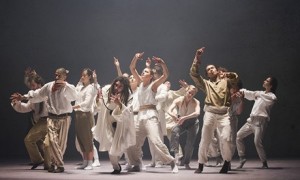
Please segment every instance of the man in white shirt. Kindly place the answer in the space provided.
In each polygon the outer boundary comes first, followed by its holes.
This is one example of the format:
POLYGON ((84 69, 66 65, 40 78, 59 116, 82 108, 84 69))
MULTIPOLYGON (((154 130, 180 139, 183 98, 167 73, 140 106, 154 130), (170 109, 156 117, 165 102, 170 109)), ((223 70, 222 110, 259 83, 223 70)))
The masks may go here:
POLYGON ((237 169, 242 168, 246 161, 245 154, 245 146, 243 142, 243 139, 253 133, 254 135, 254 142, 259 157, 263 164, 262 168, 268 168, 266 156, 262 142, 264 133, 268 123, 270 120, 270 111, 272 107, 277 99, 275 92, 277 88, 277 79, 273 77, 269 77, 263 82, 263 86, 266 91, 250 91, 245 89, 241 89, 239 93, 240 96, 245 98, 249 100, 254 100, 255 102, 249 117, 246 122, 241 128, 238 132, 237 135, 236 141, 238 154, 240 158, 240 163, 237 169))
POLYGON ((74 85, 70 84, 66 82, 68 71, 64 68, 58 68, 55 73, 55 81, 50 82, 46 84, 41 88, 34 91, 29 91, 28 94, 21 97, 23 99, 28 99, 33 103, 37 103, 43 101, 47 96, 48 100, 48 129, 48 133, 46 139, 48 139, 49 147, 50 151, 51 165, 47 172, 59 173, 64 172, 64 164, 63 157, 66 147, 67 143, 68 131, 70 126, 71 118, 71 114, 73 110, 71 102, 76 100, 77 96, 77 92, 74 85))
MULTIPOLYGON (((25 145, 30 158, 32 163, 31 169, 36 169, 40 165, 44 163, 44 168, 46 171, 49 167, 50 160, 49 159, 49 152, 44 144, 45 137, 47 133, 47 122, 48 110, 46 105, 46 99, 39 103, 33 103, 29 101, 25 103, 17 99, 14 99, 14 96, 18 93, 16 93, 11 96, 12 101, 11 104, 14 110, 20 113, 26 113, 30 112, 32 115, 31 121, 32 125, 24 140, 25 145)), ((34 73, 35 74, 25 74, 25 83, 31 90, 35 90, 42 87, 44 84, 43 80, 38 74, 34 73)))

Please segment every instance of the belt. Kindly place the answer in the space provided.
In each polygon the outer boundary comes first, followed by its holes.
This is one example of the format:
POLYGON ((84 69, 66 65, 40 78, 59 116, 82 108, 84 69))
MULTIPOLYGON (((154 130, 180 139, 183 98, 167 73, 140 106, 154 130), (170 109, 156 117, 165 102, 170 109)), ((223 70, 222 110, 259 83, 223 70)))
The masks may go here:
POLYGON ((86 112, 80 111, 75 111, 75 113, 92 113, 90 111, 86 112))
POLYGON ((48 113, 49 117, 52 118, 60 118, 64 117, 69 116, 72 114, 70 113, 66 113, 57 115, 57 114, 48 113))
POLYGON ((151 104, 149 105, 144 105, 139 107, 139 110, 145 110, 152 109, 156 110, 156 106, 151 104))
POLYGON ((138 115, 138 111, 133 111, 133 115, 138 115))

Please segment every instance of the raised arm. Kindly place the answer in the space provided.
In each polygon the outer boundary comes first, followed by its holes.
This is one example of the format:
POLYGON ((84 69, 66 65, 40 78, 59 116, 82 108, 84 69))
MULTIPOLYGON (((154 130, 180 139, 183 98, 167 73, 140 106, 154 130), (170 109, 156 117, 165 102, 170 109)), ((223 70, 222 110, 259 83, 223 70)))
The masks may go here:
POLYGON ((141 79, 141 78, 136 69, 136 64, 139 59, 142 59, 142 57, 144 53, 144 52, 140 53, 136 53, 132 60, 130 65, 130 69, 131 73, 137 81, 138 84, 140 84, 142 80, 141 79))
POLYGON ((179 121, 178 120, 177 114, 175 114, 175 112, 177 113, 179 112, 175 111, 176 112, 173 111, 178 109, 178 108, 177 104, 182 100, 182 97, 179 97, 175 99, 172 103, 167 111, 168 114, 172 117, 175 122, 179 121))
POLYGON ((117 58, 113 57, 114 59, 114 64, 116 68, 117 72, 118 77, 119 76, 122 76, 123 74, 120 67, 120 64, 117 58))
POLYGON ((157 90, 158 86, 166 81, 169 75, 169 72, 167 67, 165 63, 161 58, 157 57, 153 57, 152 60, 157 63, 160 64, 163 70, 163 72, 162 76, 155 80, 152 86, 152 90, 153 92, 157 92, 157 90))
POLYGON ((201 57, 204 52, 205 47, 203 47, 199 49, 196 52, 195 57, 193 61, 192 65, 190 69, 190 76, 194 82, 196 86, 196 87, 205 92, 206 92, 205 87, 205 83, 203 78, 199 74, 199 69, 201 62, 201 57))
POLYGON ((196 75, 200 74, 199 73, 199 67, 201 63, 201 55, 203 54, 205 47, 203 47, 197 50, 193 61, 192 66, 190 70, 190 72, 191 76, 195 74, 196 75))

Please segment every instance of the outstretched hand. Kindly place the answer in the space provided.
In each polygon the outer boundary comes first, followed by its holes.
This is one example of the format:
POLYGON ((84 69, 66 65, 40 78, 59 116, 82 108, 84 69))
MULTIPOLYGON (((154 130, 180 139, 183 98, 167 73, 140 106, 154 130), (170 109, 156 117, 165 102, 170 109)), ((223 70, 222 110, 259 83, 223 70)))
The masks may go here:
POLYGON ((244 92, 243 91, 239 91, 235 93, 231 96, 234 97, 239 98, 243 98, 244 96, 244 92))
POLYGON ((196 56, 199 56, 203 54, 205 49, 205 47, 202 47, 196 51, 196 56))
POLYGON ((205 47, 203 47, 197 50, 195 55, 194 62, 192 63, 199 64, 201 63, 200 58, 204 51, 205 47))
POLYGON ((112 57, 114 58, 114 62, 115 66, 120 66, 120 64, 117 58, 116 57, 112 57))
POLYGON ((110 101, 116 104, 121 107, 121 105, 120 94, 115 94, 117 95, 111 95, 110 97, 110 101))
POLYGON ((152 59, 155 63, 162 64, 166 63, 161 59, 161 58, 153 56, 152 59))
POLYGON ((151 64, 151 59, 148 57, 146 61, 146 67, 150 68, 151 64))
POLYGON ((92 76, 94 80, 94 83, 97 83, 98 82, 97 77, 96 70, 93 70, 93 72, 92 76))
POLYGON ((135 54, 135 58, 142 60, 142 55, 143 57, 144 52, 140 52, 142 53, 137 53, 135 54))
POLYGON ((187 88, 188 86, 188 85, 185 80, 179 80, 180 87, 187 88))
POLYGON ((17 92, 15 93, 13 93, 10 98, 11 99, 11 103, 14 105, 15 105, 17 101, 21 101, 26 99, 24 96, 17 92))

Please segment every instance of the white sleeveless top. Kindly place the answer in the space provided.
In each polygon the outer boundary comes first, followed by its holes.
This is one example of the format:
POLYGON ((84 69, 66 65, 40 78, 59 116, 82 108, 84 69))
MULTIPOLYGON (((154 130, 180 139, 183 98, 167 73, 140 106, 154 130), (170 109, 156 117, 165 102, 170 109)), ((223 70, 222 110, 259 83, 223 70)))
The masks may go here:
MULTIPOLYGON (((138 98, 139 106, 150 105, 157 105, 157 101, 155 99, 155 94, 152 90, 152 88, 153 82, 144 88, 143 83, 141 83, 137 91, 138 95, 138 98)), ((140 120, 149 119, 153 117, 157 117, 158 115, 158 114, 157 110, 153 109, 148 109, 144 110, 139 110, 138 116, 137 119, 140 120)))

